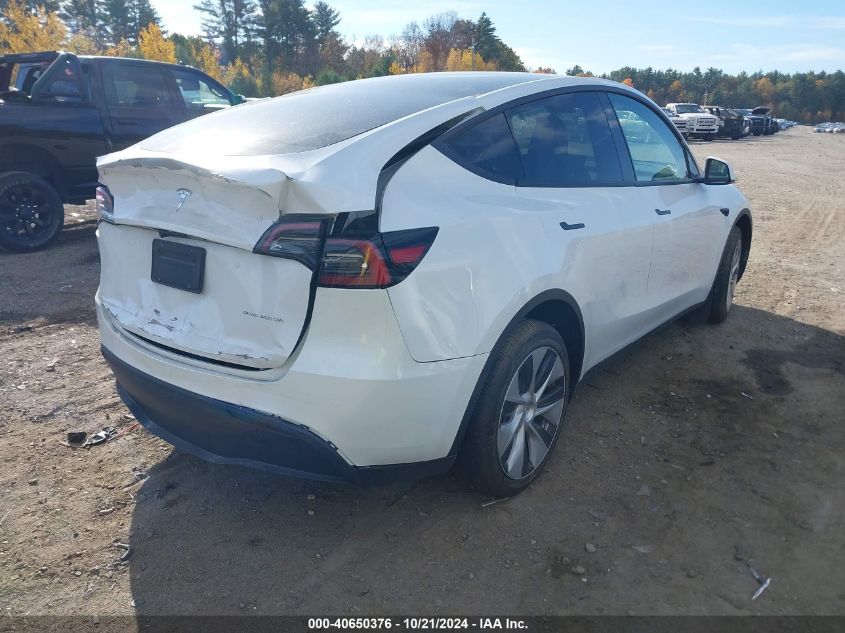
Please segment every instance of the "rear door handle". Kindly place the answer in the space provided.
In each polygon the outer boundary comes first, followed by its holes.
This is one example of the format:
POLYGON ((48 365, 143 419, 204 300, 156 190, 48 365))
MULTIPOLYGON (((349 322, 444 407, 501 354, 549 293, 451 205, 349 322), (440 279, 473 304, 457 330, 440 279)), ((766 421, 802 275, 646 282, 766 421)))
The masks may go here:
POLYGON ((662 216, 662 215, 666 215, 671 214, 671 210, 669 209, 662 210, 658 208, 655 208, 655 213, 662 216))
POLYGON ((560 222, 560 226, 565 230, 571 230, 584 228, 586 224, 582 223, 568 224, 569 223, 565 222, 560 222))
POLYGON ((138 121, 137 120, 121 118, 117 118, 115 120, 117 124, 129 126, 134 126, 138 125, 138 121))

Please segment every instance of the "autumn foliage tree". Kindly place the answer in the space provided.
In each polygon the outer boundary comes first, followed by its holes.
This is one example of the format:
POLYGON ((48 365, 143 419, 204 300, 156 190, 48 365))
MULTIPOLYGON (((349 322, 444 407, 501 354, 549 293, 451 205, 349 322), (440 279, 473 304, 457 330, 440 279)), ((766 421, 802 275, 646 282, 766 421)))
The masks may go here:
POLYGON ((47 12, 42 5, 31 11, 22 0, 10 0, 3 11, 0 21, 0 53, 21 53, 42 50, 56 50, 61 49, 67 38, 67 29, 56 12, 47 12))
POLYGON ((176 47, 173 41, 166 38, 158 25, 154 23, 150 23, 147 27, 142 30, 139 35, 139 52, 144 59, 166 62, 171 63, 176 63, 176 47))

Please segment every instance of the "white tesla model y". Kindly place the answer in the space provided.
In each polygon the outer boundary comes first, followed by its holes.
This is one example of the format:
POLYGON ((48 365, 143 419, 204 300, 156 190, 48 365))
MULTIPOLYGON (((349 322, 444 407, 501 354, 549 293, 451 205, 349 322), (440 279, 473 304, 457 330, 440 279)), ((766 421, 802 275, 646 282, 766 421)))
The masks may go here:
POLYGON ((353 81, 246 104, 185 123, 99 161, 99 243, 103 268, 96 301, 104 355, 114 370, 120 395, 143 426, 171 443, 212 461, 256 466, 291 475, 369 483, 399 476, 420 477, 448 470, 456 461, 476 488, 496 496, 517 493, 538 476, 560 436, 569 398, 586 371, 664 322, 700 306, 714 323, 725 319, 749 254, 752 225, 746 199, 732 184, 730 166, 709 158, 702 173, 674 125, 652 101, 626 86, 604 80, 519 73, 409 74, 353 81))

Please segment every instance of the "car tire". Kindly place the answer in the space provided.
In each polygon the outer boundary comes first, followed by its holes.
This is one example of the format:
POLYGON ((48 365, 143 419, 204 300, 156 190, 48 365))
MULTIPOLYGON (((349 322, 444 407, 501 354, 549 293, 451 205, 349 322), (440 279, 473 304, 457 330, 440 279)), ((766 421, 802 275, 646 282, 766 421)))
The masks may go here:
POLYGON ((735 288, 741 274, 741 266, 743 252, 742 237, 741 231, 738 227, 734 227, 729 234, 710 293, 709 302, 708 319, 710 323, 721 323, 726 319, 733 303, 735 288))
POLYGON ((523 491, 536 479, 547 462, 559 438, 569 398, 570 368, 566 346, 560 334, 548 324, 528 318, 509 329, 497 344, 488 360, 489 368, 482 375, 478 396, 468 421, 467 433, 458 459, 458 469, 468 484, 480 492, 498 498, 508 497, 523 491))
POLYGON ((36 251, 49 245, 57 236, 64 224, 64 208, 61 198, 51 184, 37 175, 25 172, 8 172, 0 175, 0 247, 19 253, 36 251))

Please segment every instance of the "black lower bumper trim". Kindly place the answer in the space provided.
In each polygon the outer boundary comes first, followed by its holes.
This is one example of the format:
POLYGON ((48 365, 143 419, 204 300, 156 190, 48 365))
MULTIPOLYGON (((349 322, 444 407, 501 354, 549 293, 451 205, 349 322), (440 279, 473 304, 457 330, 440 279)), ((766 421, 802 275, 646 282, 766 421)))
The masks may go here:
POLYGON ((118 394, 139 422, 152 433, 178 448, 210 462, 246 466, 293 477, 330 481, 346 481, 362 485, 373 485, 403 479, 418 479, 448 472, 453 462, 453 457, 424 462, 381 466, 358 467, 348 464, 331 444, 303 426, 263 412, 200 395, 175 386, 142 372, 121 360, 103 346, 102 352, 116 377, 118 394))

